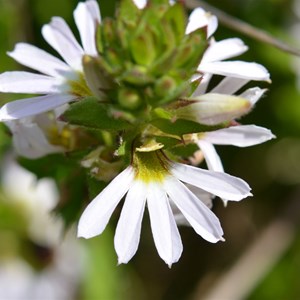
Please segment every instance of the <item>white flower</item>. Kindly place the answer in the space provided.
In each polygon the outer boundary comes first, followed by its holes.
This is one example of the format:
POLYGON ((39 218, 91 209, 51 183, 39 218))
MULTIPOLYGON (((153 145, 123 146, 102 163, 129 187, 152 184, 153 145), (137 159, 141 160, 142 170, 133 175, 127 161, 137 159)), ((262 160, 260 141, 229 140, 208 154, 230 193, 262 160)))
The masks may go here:
POLYGON ((2 175, 1 173, 3 190, 10 203, 20 203, 23 207, 24 213, 30 221, 28 232, 29 237, 40 245, 49 246, 59 243, 60 237, 60 231, 63 225, 59 219, 55 220, 48 213, 53 210, 57 203, 59 197, 57 188, 54 181, 48 178, 37 180, 36 176, 27 170, 18 165, 9 155, 5 160, 5 164, 2 167, 2 175))
POLYGON ((237 61, 222 61, 239 55, 240 55, 248 50, 248 48, 243 42, 243 41, 237 38, 231 38, 216 42, 212 38, 209 45, 209 46, 205 52, 201 61, 199 65, 198 70, 200 73, 205 74, 206 78, 202 79, 203 82, 209 81, 212 74, 220 75, 242 79, 245 85, 249 80, 270 81, 270 76, 266 68, 259 64, 251 62, 237 61))
POLYGON ((41 73, 39 74, 22 71, 11 72, 7 72, 0 75, 0 92, 11 93, 19 93, 40 94, 45 95, 36 97, 19 100, 8 103, 1 108, 0 113, 0 121, 6 121, 28 117, 48 111, 81 97, 90 95, 90 91, 83 77, 82 58, 84 54, 93 55, 97 55, 95 40, 96 25, 101 21, 98 3, 94 0, 89 0, 84 3, 80 2, 74 12, 74 16, 76 24, 79 30, 83 48, 79 44, 65 21, 59 17, 53 17, 50 24, 43 26, 42 33, 44 38, 60 55, 64 61, 63 61, 32 45, 24 43, 17 44, 13 52, 7 53, 18 62, 41 73))
POLYGON ((220 172, 224 171, 221 160, 215 149, 213 145, 230 145, 240 147, 247 147, 260 144, 265 142, 271 139, 275 138, 271 131, 265 128, 253 125, 239 125, 235 126, 201 134, 199 138, 195 137, 195 141, 203 153, 204 156, 209 169, 215 171, 220 172))
MULTIPOLYGON (((10 206, 15 209, 21 209, 24 216, 26 226, 22 232, 22 237, 20 243, 24 240, 32 243, 37 246, 46 248, 51 254, 51 258, 42 269, 37 270, 16 253, 11 253, 7 256, 0 256, 0 299, 30 299, 34 300, 47 299, 58 299, 65 300, 74 299, 77 287, 83 270, 80 260, 81 254, 81 250, 79 246, 78 240, 74 239, 74 233, 70 232, 62 239, 61 233, 63 228, 63 224, 60 219, 54 217, 49 214, 57 204, 59 195, 56 187, 54 181, 48 178, 37 180, 35 175, 24 169, 14 162, 11 157, 6 157, 5 163, 2 167, 2 199, 6 205, 10 206)), ((8 228, 5 227, 3 232, 7 232, 8 228)))
POLYGON ((61 136, 65 123, 57 120, 57 117, 68 107, 65 105, 57 109, 50 113, 43 113, 35 116, 14 120, 4 122, 9 128, 12 133, 13 144, 17 155, 26 157, 32 159, 39 158, 52 153, 64 152, 66 149, 61 145, 57 145, 51 144, 50 140, 54 138, 54 136, 61 136))
MULTIPOLYGON (((213 171, 220 172, 224 172, 222 161, 215 148, 214 145, 228 145, 240 147, 246 147, 260 144, 272 139, 275 137, 270 130, 265 128, 254 125, 237 125, 226 128, 204 133, 198 135, 194 134, 192 138, 201 150, 207 165, 208 169, 213 171)), ((228 199, 224 198, 220 198, 223 200, 225 206, 227 205, 228 199)), ((197 164, 199 162, 194 162, 197 164)))
POLYGON ((80 219, 78 227, 78 237, 90 238, 101 234, 105 228, 114 210, 125 194, 127 194, 115 234, 115 246, 119 263, 127 263, 133 256, 137 250, 139 243, 142 219, 146 202, 149 211, 152 233, 159 256, 170 266, 179 260, 183 249, 181 240, 171 208, 170 202, 178 208, 195 231, 205 239, 213 243, 222 240, 223 231, 218 219, 206 205, 186 187, 184 183, 188 183, 212 194, 232 200, 237 201, 251 195, 249 185, 242 180, 227 174, 209 171, 169 161, 160 151, 142 153, 138 152, 133 155, 133 165, 128 167, 116 177, 110 183, 87 207, 80 219))
POLYGON ((218 26, 218 22, 217 17, 199 7, 192 11, 189 17, 189 18, 186 30, 186 34, 188 34, 198 29, 203 27, 207 27, 207 36, 208 38, 212 36, 212 35, 216 30, 218 26))
MULTIPOLYGON (((254 125, 239 125, 214 131, 198 134, 194 134, 192 139, 196 142, 203 153, 209 169, 215 171, 220 172, 224 172, 221 160, 216 151, 213 145, 231 145, 241 147, 246 147, 260 144, 269 140, 275 138, 271 131, 265 128, 254 125)), ((231 77, 226 77, 207 94, 201 95, 205 93, 211 77, 202 86, 202 82, 191 97, 192 98, 200 98, 210 94, 217 93, 226 97, 230 97, 229 95, 234 93, 241 89, 249 80, 231 77)), ((252 108, 267 90, 261 89, 258 86, 253 88, 250 88, 238 95, 238 98, 245 99, 250 102, 249 103, 252 108)), ((217 119, 219 116, 214 116, 213 120, 217 119)))

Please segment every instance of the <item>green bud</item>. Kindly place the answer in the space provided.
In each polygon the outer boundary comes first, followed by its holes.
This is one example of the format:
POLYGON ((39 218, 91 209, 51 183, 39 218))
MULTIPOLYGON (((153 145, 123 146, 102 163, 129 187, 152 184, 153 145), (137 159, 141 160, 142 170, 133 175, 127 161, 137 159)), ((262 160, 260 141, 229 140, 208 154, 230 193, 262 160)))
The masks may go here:
POLYGON ((135 62, 140 65, 147 66, 151 64, 155 58, 156 56, 155 41, 154 41, 152 33, 150 27, 147 26, 142 33, 138 35, 133 37, 130 44, 132 57, 133 57, 135 62))
POLYGON ((154 82, 155 78, 153 78, 147 74, 147 70, 145 67, 136 65, 129 70, 123 73, 118 79, 118 81, 123 81, 130 84, 137 86, 143 86, 154 82))
POLYGON ((184 7, 182 3, 176 3, 170 7, 164 16, 164 18, 168 23, 172 25, 172 28, 178 44, 179 44, 185 33, 187 22, 187 18, 184 7))
POLYGON ((158 97, 161 97, 171 93, 175 90, 177 86, 176 82, 172 77, 168 76, 164 76, 158 80, 155 85, 155 92, 158 97))
POLYGON ((105 47, 111 47, 112 45, 117 43, 117 41, 115 31, 115 24, 114 20, 107 18, 105 18, 102 23, 102 34, 104 49, 105 51, 105 47))
POLYGON ((117 19, 121 21, 122 22, 132 22, 133 24, 137 22, 137 20, 141 13, 141 11, 140 11, 132 0, 124 0, 120 1, 117 13, 117 19))
POLYGON ((136 109, 142 104, 142 100, 141 97, 137 91, 133 89, 125 88, 120 88, 118 94, 118 101, 119 103, 123 108, 132 110, 136 109))

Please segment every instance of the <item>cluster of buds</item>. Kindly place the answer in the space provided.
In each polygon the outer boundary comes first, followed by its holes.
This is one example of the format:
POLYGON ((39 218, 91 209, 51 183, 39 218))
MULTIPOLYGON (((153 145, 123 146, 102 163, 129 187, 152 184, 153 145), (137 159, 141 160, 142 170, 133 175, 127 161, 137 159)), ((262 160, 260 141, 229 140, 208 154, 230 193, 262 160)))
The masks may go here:
MULTIPOLYGON (((217 27, 217 18, 199 7, 188 17, 183 3, 166 0, 152 1, 122 0, 118 5, 114 19, 107 18, 101 21, 99 8, 95 0, 89 0, 79 4, 73 14, 80 33, 83 49, 78 43, 65 22, 61 18, 55 17, 50 24, 43 27, 44 38, 63 58, 64 62, 31 45, 19 43, 13 52, 9 53, 15 60, 44 74, 40 75, 26 72, 8 72, 0 75, 0 92, 26 92, 46 95, 7 103, 0 109, 0 118, 11 130, 16 151, 21 156, 37 159, 52 153, 64 153, 66 160, 76 161, 76 166, 87 171, 94 185, 98 182, 100 192, 85 210, 79 222, 78 235, 87 238, 100 234, 107 224, 112 213, 123 197, 127 194, 115 235, 115 246, 120 263, 127 263, 137 250, 143 213, 146 203, 149 211, 153 236, 159 255, 169 265, 177 261, 182 253, 181 240, 175 221, 190 224, 202 237, 211 242, 222 240, 223 231, 217 218, 210 209, 213 195, 221 197, 225 203, 229 200, 238 201, 250 195, 250 189, 246 182, 223 172, 221 161, 212 144, 228 144, 242 147, 258 144, 274 137, 269 130, 252 125, 244 126, 237 124, 236 119, 248 113, 265 91, 257 87, 249 89, 238 95, 233 95, 251 80, 269 81, 269 74, 262 65, 237 61, 221 61, 245 52, 247 48, 240 39, 228 39, 217 43, 211 36, 217 27), (226 77, 211 89, 211 79, 214 73, 226 77), (210 170, 204 170, 191 165, 198 165, 204 157, 210 170)), ((68 206, 77 207, 76 216, 83 206, 68 200, 68 206)))

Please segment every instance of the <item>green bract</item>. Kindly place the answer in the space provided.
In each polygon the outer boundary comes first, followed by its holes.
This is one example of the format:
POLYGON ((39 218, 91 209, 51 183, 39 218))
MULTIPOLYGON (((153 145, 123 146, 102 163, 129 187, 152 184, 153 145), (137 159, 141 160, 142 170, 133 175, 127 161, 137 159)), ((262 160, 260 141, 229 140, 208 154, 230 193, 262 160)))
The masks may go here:
MULTIPOLYGON (((87 98, 71 105, 68 111, 64 114, 63 119, 72 124, 99 129, 107 130, 116 134, 121 131, 128 130, 133 130, 137 136, 144 134, 143 130, 149 125, 158 124, 159 130, 164 130, 164 126, 159 125, 165 121, 165 116, 161 119, 153 110, 165 106, 180 97, 191 94, 193 87, 190 81, 191 76, 195 73, 200 61, 207 46, 206 35, 206 28, 199 29, 187 35, 185 33, 187 18, 183 4, 179 3, 172 5, 167 1, 150 1, 145 9, 139 10, 131 0, 125 0, 120 2, 115 19, 106 18, 99 24, 96 37, 97 41, 98 56, 94 57, 85 55, 83 59, 84 71, 87 83, 95 98, 87 98)), ((179 136, 187 132, 175 126, 175 134, 179 136)), ((195 123, 195 130, 189 129, 188 132, 200 129, 195 123)), ((169 114, 167 118, 171 122, 172 115, 169 114)))
MULTIPOLYGON (((115 19, 106 18, 98 26, 96 34, 97 56, 84 55, 83 60, 84 75, 89 89, 93 92, 93 97, 86 98, 72 104, 62 117, 63 120, 75 125, 95 130, 100 136, 98 147, 107 147, 116 156, 123 157, 124 164, 130 163, 134 152, 149 152, 162 149, 172 155, 192 153, 188 144, 193 143, 189 139, 185 140, 183 136, 188 134, 211 131, 226 126, 231 119, 244 113, 249 108, 249 102, 242 98, 210 94, 204 95, 196 99, 189 98, 201 82, 201 78, 192 81, 192 77, 197 73, 197 69, 208 45, 206 27, 199 28, 186 35, 188 20, 183 3, 170 4, 168 0, 164 1, 148 1, 147 6, 142 10, 138 9, 132 0, 122 0, 117 9, 115 19)), ((91 153, 82 161, 86 162, 91 157, 95 158, 92 164, 83 163, 85 167, 92 169, 103 167, 103 160, 94 157, 97 150, 91 148, 91 153)), ((107 169, 113 161, 108 161, 107 169)), ((91 172, 94 176, 97 172, 91 172)))

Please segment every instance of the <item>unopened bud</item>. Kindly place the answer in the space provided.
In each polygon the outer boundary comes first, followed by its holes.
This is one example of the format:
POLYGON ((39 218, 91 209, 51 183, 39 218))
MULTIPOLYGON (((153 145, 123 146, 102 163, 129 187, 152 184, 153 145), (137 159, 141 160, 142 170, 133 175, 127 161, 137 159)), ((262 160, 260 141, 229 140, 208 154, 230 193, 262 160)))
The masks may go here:
POLYGON ((132 110, 136 109, 141 105, 142 101, 141 97, 138 92, 133 89, 123 88, 119 90, 118 97, 118 101, 119 103, 123 108, 132 110))
POLYGON ((190 120, 198 122, 202 124, 209 125, 215 125, 238 118, 247 113, 251 110, 251 105, 250 101, 242 97, 220 94, 209 93, 195 98, 185 102, 184 105, 176 109, 175 113, 177 118, 190 120))
POLYGON ((173 92, 177 86, 175 81, 172 77, 168 76, 164 76, 158 80, 155 85, 155 91, 156 95, 160 97, 164 97, 169 94, 173 92))
POLYGON ((100 61, 100 57, 94 57, 86 55, 84 55, 82 60, 83 64, 84 71, 87 83, 93 94, 100 98, 102 100, 106 98, 106 94, 107 90, 111 89, 113 84, 112 80, 107 73, 101 63, 105 63, 100 61))

